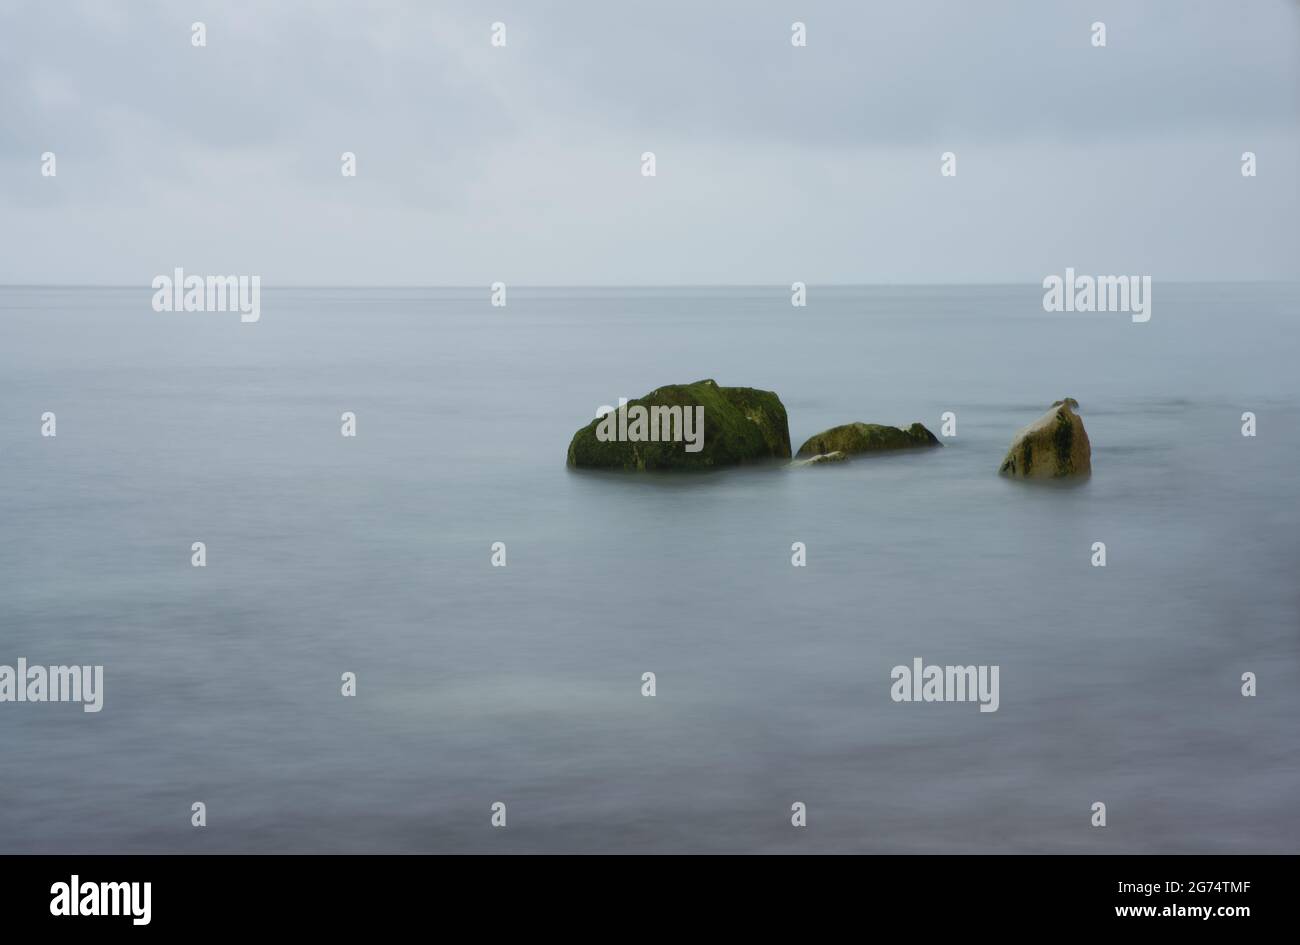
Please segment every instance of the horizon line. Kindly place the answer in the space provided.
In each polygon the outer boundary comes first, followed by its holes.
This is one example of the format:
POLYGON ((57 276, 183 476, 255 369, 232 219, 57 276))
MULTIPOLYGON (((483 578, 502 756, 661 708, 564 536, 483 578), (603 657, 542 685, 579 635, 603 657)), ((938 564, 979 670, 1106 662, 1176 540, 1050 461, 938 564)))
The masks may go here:
MULTIPOLYGON (((663 289, 781 289, 788 292, 788 283, 505 283, 511 289, 584 289, 607 290, 663 289)), ((804 282, 807 287, 838 288, 950 288, 973 287, 1026 287, 1041 288, 1041 282, 993 280, 989 281, 929 282, 804 282)), ((263 288, 288 290, 305 289, 322 289, 481 290, 493 284, 489 282, 466 284, 399 283, 292 283, 264 285, 263 288)), ((0 289, 104 289, 154 291, 149 283, 0 283, 0 289)), ((1176 279, 1158 280, 1168 284, 1191 285, 1300 285, 1299 277, 1292 278, 1243 279, 1239 278, 1205 279, 1176 279)))

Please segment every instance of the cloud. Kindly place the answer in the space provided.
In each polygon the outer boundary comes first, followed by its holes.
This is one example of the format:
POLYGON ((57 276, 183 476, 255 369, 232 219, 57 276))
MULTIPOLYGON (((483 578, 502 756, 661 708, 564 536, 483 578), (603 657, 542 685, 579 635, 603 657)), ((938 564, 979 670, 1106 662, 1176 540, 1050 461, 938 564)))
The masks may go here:
POLYGON ((280 282, 476 284, 498 278, 541 283, 867 281, 1029 278, 1060 266, 1047 252, 1100 259, 1137 259, 1172 276, 1293 276, 1300 71, 1300 7, 1290 2, 939 2, 549 3, 365 3, 359 2, 0 4, 0 281, 138 281, 175 266, 261 273, 280 282), (1237 171, 1242 150, 1260 154, 1260 177, 1245 182, 1237 171), (939 153, 958 152, 959 178, 938 177, 939 153), (508 47, 496 50, 487 40, 493 20, 507 23, 508 47), (57 152, 59 178, 40 177, 39 154, 57 152), (640 177, 639 154, 656 151, 660 176, 640 177), (357 153, 359 177, 340 177, 341 152, 357 153), (790 46, 790 23, 807 23, 808 48, 790 46), (1092 21, 1107 22, 1107 48, 1089 44, 1092 21), (193 20, 207 24, 208 48, 189 44, 193 20))

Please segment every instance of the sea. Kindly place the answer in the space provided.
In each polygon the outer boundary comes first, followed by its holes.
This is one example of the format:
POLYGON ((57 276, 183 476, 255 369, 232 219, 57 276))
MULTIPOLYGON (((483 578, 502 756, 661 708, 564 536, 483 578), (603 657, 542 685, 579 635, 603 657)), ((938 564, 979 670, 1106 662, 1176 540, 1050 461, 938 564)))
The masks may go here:
POLYGON ((65 703, 0 702, 0 852, 823 852, 1296 853, 1300 847, 1300 287, 1293 284, 1156 283, 1148 323, 1121 313, 1047 313, 1039 285, 809 286, 806 307, 792 306, 790 287, 510 288, 506 306, 492 306, 489 288, 263 288, 257 323, 226 312, 154 312, 149 287, 0 287, 0 665, 103 665, 103 710, 65 703), (597 473, 566 468, 568 441, 604 404, 703 379, 777 392, 788 411, 792 445, 838 423, 926 424, 944 447, 800 469, 779 463, 694 474, 597 473), (1064 397, 1075 397, 1092 445, 1092 478, 1068 488, 1007 480, 997 470, 1014 434, 1064 397), (998 711, 967 702, 895 702, 891 672, 920 658, 925 664, 998 666, 998 711))

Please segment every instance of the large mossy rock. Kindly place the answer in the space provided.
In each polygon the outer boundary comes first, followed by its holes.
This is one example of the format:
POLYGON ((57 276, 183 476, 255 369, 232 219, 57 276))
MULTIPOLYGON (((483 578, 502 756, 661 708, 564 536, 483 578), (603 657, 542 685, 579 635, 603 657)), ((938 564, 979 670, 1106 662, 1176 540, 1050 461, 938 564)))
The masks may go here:
POLYGON ((838 452, 851 456, 855 454, 943 446, 928 429, 918 422, 905 429, 861 422, 847 424, 829 429, 810 438, 800 447, 796 456, 807 457, 838 452))
POLYGON ((568 448, 567 465, 579 468, 641 470, 701 470, 791 457, 787 412, 775 392, 739 387, 719 387, 712 378, 689 384, 664 386, 625 405, 630 414, 634 407, 703 407, 703 437, 699 452, 690 452, 683 441, 600 440, 596 432, 602 421, 598 418, 576 432, 568 448))
POLYGON ((1059 479, 1091 476, 1090 442, 1082 420, 1074 411, 1079 405, 1072 397, 1054 403, 1047 413, 1017 432, 1009 450, 999 470, 1001 475, 1022 479, 1059 479))

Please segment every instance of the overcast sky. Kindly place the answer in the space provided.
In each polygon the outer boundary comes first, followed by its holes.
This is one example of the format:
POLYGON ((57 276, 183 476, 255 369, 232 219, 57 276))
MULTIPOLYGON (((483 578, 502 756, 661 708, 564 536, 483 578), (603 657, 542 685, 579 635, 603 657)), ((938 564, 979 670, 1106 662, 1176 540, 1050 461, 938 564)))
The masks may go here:
POLYGON ((735 284, 1040 281, 1047 273, 1148 274, 1158 279, 1295 279, 1300 258, 1300 5, 1294 0, 1023 0, 857 0, 418 2, 0 1, 0 283, 141 284, 180 265, 192 273, 260 274, 264 285, 735 284), (1258 178, 1241 177, 1242 151, 1258 154, 1258 178), (807 48, 790 45, 791 22, 807 23, 807 48), (340 175, 341 152, 356 152, 358 177, 340 175), (940 176, 940 154, 957 153, 957 177, 940 176), (207 24, 207 48, 191 46, 191 22, 207 24), (57 178, 41 177, 41 153, 57 154, 57 178), (640 175, 641 152, 656 152, 657 177, 640 175), (506 48, 489 45, 492 22, 506 23, 506 48), (1107 47, 1091 46, 1092 22, 1106 23, 1107 47))

